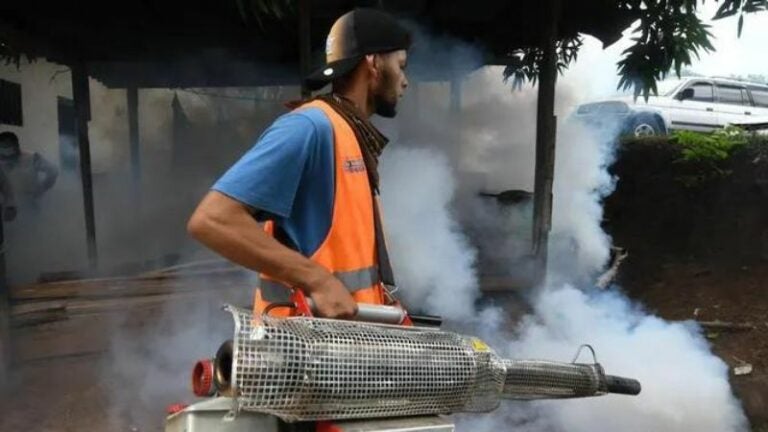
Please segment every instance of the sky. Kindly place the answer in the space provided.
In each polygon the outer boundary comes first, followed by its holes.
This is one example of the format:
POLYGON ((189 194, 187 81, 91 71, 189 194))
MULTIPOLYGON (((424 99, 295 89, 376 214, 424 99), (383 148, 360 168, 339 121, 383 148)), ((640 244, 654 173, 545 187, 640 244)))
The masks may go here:
MULTIPOLYGON (((697 72, 708 75, 742 75, 757 74, 768 75, 768 59, 765 55, 765 44, 768 39, 768 12, 745 15, 745 22, 741 37, 737 36, 737 22, 738 18, 734 17, 716 21, 710 21, 711 31, 715 38, 714 45, 717 50, 713 53, 703 55, 701 59, 693 65, 691 69, 697 72)), ((718 2, 708 1, 703 6, 702 17, 711 17, 717 9, 718 2)))
MULTIPOLYGON (((700 17, 711 26, 710 30, 715 51, 710 53, 703 53, 698 60, 694 59, 693 64, 686 69, 707 76, 746 76, 752 74, 768 76, 768 58, 765 54, 765 44, 768 39, 768 12, 746 15, 743 31, 740 39, 737 34, 737 16, 715 21, 710 20, 715 13, 720 2, 707 0, 700 7, 700 17)), ((618 82, 616 63, 622 58, 621 53, 632 44, 631 37, 633 33, 629 30, 624 33, 624 37, 613 45, 605 49, 597 39, 587 36, 583 47, 575 64, 566 72, 565 77, 589 75, 596 78, 587 83, 593 87, 586 90, 591 94, 608 96, 616 92, 616 86, 618 82)))

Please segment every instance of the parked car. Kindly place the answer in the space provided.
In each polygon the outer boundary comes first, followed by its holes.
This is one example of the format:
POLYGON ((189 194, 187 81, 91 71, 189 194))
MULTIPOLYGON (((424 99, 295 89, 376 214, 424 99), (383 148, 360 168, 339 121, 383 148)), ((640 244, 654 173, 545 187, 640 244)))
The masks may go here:
POLYGON ((707 132, 730 125, 738 125, 757 130, 768 123, 768 85, 764 85, 723 78, 686 77, 682 79, 664 81, 659 83, 657 96, 651 96, 647 101, 643 98, 621 97, 585 104, 578 107, 575 114, 579 118, 589 123, 601 125, 614 124, 619 133, 637 136, 648 136, 664 134, 675 129, 707 132))

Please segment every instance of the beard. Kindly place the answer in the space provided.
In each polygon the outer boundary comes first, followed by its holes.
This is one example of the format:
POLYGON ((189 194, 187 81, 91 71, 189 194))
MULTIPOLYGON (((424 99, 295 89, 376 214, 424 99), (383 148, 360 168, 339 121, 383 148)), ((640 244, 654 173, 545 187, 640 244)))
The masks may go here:
POLYGON ((396 116, 397 112, 396 108, 397 102, 389 100, 386 96, 374 96, 374 103, 375 113, 380 116, 386 118, 393 118, 396 116))
POLYGON ((398 97, 394 88, 395 80, 392 74, 385 69, 382 74, 382 79, 378 90, 374 95, 374 112, 378 115, 385 118, 394 118, 398 112, 396 111, 398 97))

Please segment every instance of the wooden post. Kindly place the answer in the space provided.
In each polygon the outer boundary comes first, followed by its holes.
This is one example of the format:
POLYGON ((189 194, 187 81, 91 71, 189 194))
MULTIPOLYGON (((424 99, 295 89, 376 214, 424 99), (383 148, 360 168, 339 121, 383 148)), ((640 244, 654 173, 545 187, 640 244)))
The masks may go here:
POLYGON ((132 178, 137 190, 140 190, 141 180, 141 159, 139 127, 138 108, 138 87, 132 86, 126 89, 127 97, 127 103, 129 127, 130 152, 131 168, 132 178))
POLYGON ((311 90, 305 85, 304 78, 310 73, 311 63, 311 13, 311 0, 299 0, 299 60, 301 80, 301 95, 302 99, 308 99, 311 95, 311 90))
POLYGON ((4 389, 8 387, 6 385, 11 359, 10 322, 9 288, 6 277, 4 233, 3 220, 3 206, 0 202, 0 397, 4 389))
POLYGON ((451 114, 456 115, 460 114, 462 101, 462 83, 461 78, 457 77, 453 77, 450 82, 450 106, 451 114))
MULTIPOLYGON (((462 105, 462 78, 456 74, 450 81, 450 102, 449 117, 452 125, 459 130, 463 130, 462 123, 461 107, 462 105)), ((453 147, 451 153, 457 156, 461 155, 461 134, 456 132, 453 136, 450 143, 453 147)), ((461 158, 460 157, 456 160, 457 164, 461 162, 461 158)))
POLYGON ((407 90, 408 97, 411 99, 412 111, 411 115, 414 119, 413 123, 417 125, 421 124, 422 119, 421 110, 421 103, 422 99, 420 93, 421 87, 421 83, 415 79, 411 80, 409 78, 409 86, 407 90))
POLYGON ((90 98, 89 79, 85 63, 77 60, 72 67, 72 83, 79 150, 80 171, 81 177, 86 231, 87 249, 89 264, 92 270, 96 268, 97 262, 97 254, 94 207, 93 188, 91 169, 90 151, 88 131, 88 123, 91 115, 90 104, 90 98))
POLYGON ((555 89, 557 77, 557 47, 558 23, 560 15, 560 0, 548 0, 545 35, 542 48, 544 53, 543 60, 540 66, 537 109, 536 157, 534 194, 533 252, 537 262, 537 271, 536 284, 544 281, 547 272, 548 242, 552 216, 552 194, 554 173, 557 119, 554 114, 555 98, 555 89))

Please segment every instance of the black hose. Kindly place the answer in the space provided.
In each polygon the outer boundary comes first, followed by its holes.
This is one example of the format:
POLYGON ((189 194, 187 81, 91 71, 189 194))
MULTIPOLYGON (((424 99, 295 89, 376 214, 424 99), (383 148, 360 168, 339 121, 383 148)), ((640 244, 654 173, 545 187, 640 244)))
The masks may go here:
POLYGON ((441 327, 442 323, 442 317, 438 316, 428 315, 409 315, 410 318, 414 326, 421 327, 428 327, 437 328, 441 327))
POLYGON ((605 375, 607 391, 611 393, 630 395, 638 395, 641 391, 641 386, 640 382, 634 379, 610 375, 605 375))

